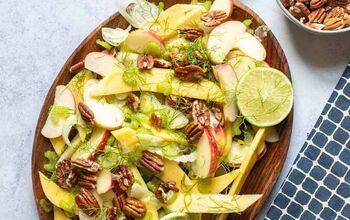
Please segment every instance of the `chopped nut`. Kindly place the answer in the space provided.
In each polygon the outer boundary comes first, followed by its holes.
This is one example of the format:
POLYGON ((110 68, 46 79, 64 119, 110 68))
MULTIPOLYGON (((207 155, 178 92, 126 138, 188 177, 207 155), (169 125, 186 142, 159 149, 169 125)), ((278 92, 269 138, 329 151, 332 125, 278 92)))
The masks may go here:
POLYGON ((132 197, 129 197, 125 199, 125 202, 122 207, 122 211, 128 216, 132 217, 133 218, 142 218, 146 215, 146 211, 147 211, 146 207, 141 201, 137 199, 132 197))
POLYGON ((316 23, 311 23, 307 22, 309 23, 304 24, 310 27, 318 30, 322 30, 323 29, 325 25, 324 24, 316 23))
POLYGON ((346 27, 350 26, 350 14, 345 14, 344 17, 344 23, 346 27))
POLYGON ((202 68, 196 65, 188 65, 186 66, 180 66, 175 68, 175 71, 174 76, 178 78, 183 81, 198 82, 201 78, 206 76, 206 75, 202 68))
POLYGON ((299 7, 293 6, 289 8, 289 12, 290 12, 292 16, 299 20, 303 18, 304 14, 299 7))
POLYGON ((57 181, 56 179, 57 184, 63 188, 67 189, 72 187, 76 184, 78 176, 78 174, 76 170, 72 168, 70 159, 64 159, 66 160, 59 161, 56 165, 56 171, 57 181))
POLYGON ((156 198, 162 202, 162 203, 166 204, 168 202, 167 199, 167 193, 170 191, 179 192, 179 190, 176 186, 176 182, 172 181, 167 181, 169 182, 164 182, 160 184, 157 188, 154 193, 156 198))
POLYGON ((95 217, 99 215, 100 211, 100 207, 98 202, 92 193, 88 190, 84 188, 81 188, 79 193, 76 195, 75 200, 78 207, 86 214, 91 217, 95 217))
POLYGON ((87 174, 83 173, 79 175, 78 181, 78 185, 87 189, 94 189, 97 187, 95 187, 97 180, 97 176, 96 174, 88 173, 87 174))
POLYGON ((141 54, 138 56, 137 65, 139 69, 152 69, 154 65, 154 61, 152 56, 151 55, 147 55, 141 54))
POLYGON ((154 173, 160 173, 164 171, 164 163, 162 157, 155 153, 149 152, 151 151, 144 150, 142 153, 142 158, 141 156, 140 163, 141 165, 154 173))
POLYGON ((133 93, 129 93, 127 99, 127 103, 126 103, 129 108, 134 112, 138 112, 140 107, 140 98, 136 95, 133 93))
POLYGON ((345 25, 344 21, 342 20, 344 19, 338 18, 331 18, 326 20, 328 21, 326 22, 324 22, 324 29, 327 30, 337 30, 343 28, 345 25))
POLYGON ((302 11, 303 15, 303 17, 307 17, 310 13, 310 11, 307 6, 303 3, 299 2, 298 1, 295 5, 295 7, 297 7, 302 11))
POLYGON ((94 114, 90 108, 85 104, 83 102, 79 102, 78 106, 79 112, 83 120, 89 123, 89 124, 93 124, 94 120, 94 114))
POLYGON ((193 102, 192 111, 192 116, 194 120, 195 121, 199 122, 203 127, 205 127, 209 126, 210 122, 210 115, 209 110, 205 102, 201 100, 196 100, 193 102))
POLYGON ((188 139, 188 143, 191 144, 197 144, 204 132, 204 127, 199 123, 195 121, 193 121, 187 125, 184 129, 184 132, 188 139))
POLYGON ((75 167, 83 171, 83 172, 92 173, 96 173, 101 170, 101 166, 95 162, 90 160, 76 159, 78 160, 74 160, 71 162, 73 167, 75 167))
POLYGON ((175 109, 187 114, 191 112, 192 110, 192 102, 187 98, 178 96, 170 95, 171 96, 167 96, 165 100, 165 103, 175 109))
POLYGON ((162 125, 162 120, 161 116, 159 112, 155 112, 151 114, 150 121, 153 126, 158 129, 161 129, 162 125))
POLYGON ((204 35, 204 31, 203 30, 199 28, 189 27, 184 27, 180 29, 179 28, 179 32, 180 36, 184 37, 186 40, 190 41, 194 41, 198 38, 202 37, 204 35))
POLYGON ((328 0, 311 0, 310 3, 310 8, 313 9, 317 9, 321 7, 326 4, 328 0))
POLYGON ((69 70, 70 73, 76 73, 82 70, 84 67, 85 66, 84 61, 81 61, 77 63, 70 67, 69 70))
POLYGON ((121 193, 126 191, 133 185, 135 178, 134 180, 134 176, 131 170, 126 166, 120 165, 116 171, 113 171, 117 176, 116 182, 118 190, 117 189, 118 193, 121 193))
POLYGON ((219 124, 219 125, 224 126, 225 120, 224 114, 222 106, 218 105, 220 104, 214 103, 211 109, 212 109, 213 112, 216 119, 218 120, 219 124))
POLYGON ((154 67, 163 68, 167 68, 165 69, 172 68, 172 63, 160 58, 154 58, 154 67))
POLYGON ((200 16, 202 21, 203 21, 205 26, 210 27, 218 26, 219 25, 228 19, 228 14, 227 16, 226 12, 219 10, 214 10, 200 16))
POLYGON ((324 8, 320 8, 316 10, 311 12, 308 17, 309 18, 309 22, 312 23, 323 23, 324 19, 325 19, 327 14, 326 13, 324 8))
POLYGON ((328 0, 328 2, 329 6, 334 7, 340 6, 341 7, 345 8, 350 5, 350 1, 348 0, 328 0))

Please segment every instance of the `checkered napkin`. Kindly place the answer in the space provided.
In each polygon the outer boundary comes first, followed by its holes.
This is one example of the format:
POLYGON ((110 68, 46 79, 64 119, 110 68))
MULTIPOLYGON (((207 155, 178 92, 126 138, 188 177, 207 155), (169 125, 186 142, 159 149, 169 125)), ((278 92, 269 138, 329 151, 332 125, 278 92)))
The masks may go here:
POLYGON ((291 169, 278 194, 266 215, 265 219, 274 220, 291 220, 295 219, 306 220, 320 219, 327 220, 341 220, 350 219, 350 63, 342 76, 316 124, 307 139, 296 159, 291 169))

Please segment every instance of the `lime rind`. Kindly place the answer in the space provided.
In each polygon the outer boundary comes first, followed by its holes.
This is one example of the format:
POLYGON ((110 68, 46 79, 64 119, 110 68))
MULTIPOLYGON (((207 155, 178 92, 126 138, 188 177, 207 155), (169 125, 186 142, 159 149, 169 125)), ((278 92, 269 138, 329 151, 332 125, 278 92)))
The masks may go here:
POLYGON ((276 69, 264 67, 259 67, 246 72, 240 79, 237 85, 236 94, 238 107, 242 115, 252 124, 259 127, 270 127, 278 124, 286 118, 292 109, 293 103, 293 87, 286 75, 276 69))

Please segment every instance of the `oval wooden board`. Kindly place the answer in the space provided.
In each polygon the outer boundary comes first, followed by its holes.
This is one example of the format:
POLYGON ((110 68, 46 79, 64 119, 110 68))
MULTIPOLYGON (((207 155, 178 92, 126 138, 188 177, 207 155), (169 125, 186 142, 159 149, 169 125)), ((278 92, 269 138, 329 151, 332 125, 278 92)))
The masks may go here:
MULTIPOLYGON (((72 77, 68 70, 70 66, 84 59, 87 54, 93 51, 100 51, 103 49, 95 43, 97 39, 101 39, 101 33, 100 31, 102 27, 117 27, 126 28, 128 24, 119 13, 115 13, 94 30, 79 46, 71 55, 62 68, 52 85, 48 93, 44 103, 38 120, 34 139, 32 155, 32 177, 33 189, 38 212, 40 219, 53 219, 52 213, 48 214, 43 211, 40 207, 39 202, 44 196, 39 179, 38 172, 43 170, 43 166, 46 161, 43 155, 45 151, 51 149, 50 141, 42 136, 40 132, 46 120, 50 106, 53 104, 55 89, 57 85, 66 85, 72 77)), ((293 117, 292 112, 287 119, 279 126, 279 130, 281 139, 278 143, 272 144, 268 144, 268 150, 266 154, 255 166, 247 179, 245 184, 242 189, 241 194, 264 194, 260 200, 247 210, 239 215, 232 215, 227 219, 241 219, 243 220, 252 219, 256 216, 267 199, 277 180, 285 160, 287 154, 291 136, 293 117)), ((282 71, 291 79, 290 71, 287 60, 281 47, 271 31, 269 31, 267 37, 262 41, 267 51, 267 57, 266 61, 273 67, 282 71)), ((252 27, 255 28, 264 24, 261 18, 246 6, 239 2, 234 1, 234 12, 232 18, 236 20, 243 20, 249 17, 253 17, 253 22, 252 27)), ((164 5, 167 8, 176 3, 188 3, 191 1, 181 0, 166 0, 164 5)), ((160 1, 153 1, 158 3, 160 1)))

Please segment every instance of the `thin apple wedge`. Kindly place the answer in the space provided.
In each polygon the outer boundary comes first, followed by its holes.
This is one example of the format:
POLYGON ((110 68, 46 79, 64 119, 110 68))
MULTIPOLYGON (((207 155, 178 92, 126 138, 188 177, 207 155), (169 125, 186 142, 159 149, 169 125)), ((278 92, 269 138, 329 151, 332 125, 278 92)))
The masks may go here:
POLYGON ((235 47, 236 43, 246 31, 246 26, 242 22, 236 21, 228 21, 216 27, 212 30, 210 34, 208 39, 207 46, 210 58, 213 63, 219 64, 223 63, 224 60, 230 51, 235 47))
POLYGON ((235 96, 235 90, 238 80, 234 71, 232 67, 228 64, 221 64, 213 67, 214 74, 218 80, 221 88, 226 97, 226 101, 223 108, 224 113, 226 121, 234 122, 238 114, 238 109, 236 105, 235 96))
POLYGON ((39 174, 41 185, 45 195, 50 202, 54 205, 58 207, 63 209, 68 212, 73 213, 76 205, 75 202, 74 195, 65 190, 60 187, 53 181, 48 178, 42 173, 39 170, 39 174))
POLYGON ((156 34, 146 30, 135 30, 129 34, 124 43, 124 47, 125 46, 130 50, 134 52, 141 53, 145 53, 145 46, 151 43, 154 44, 162 50, 165 50, 165 42, 156 34))
POLYGON ((209 178, 201 180, 198 181, 197 184, 198 189, 200 193, 205 194, 216 194, 220 193, 228 187, 235 179, 239 174, 240 171, 239 170, 235 170, 233 171, 228 173, 217 177, 209 178))
POLYGON ((263 195, 235 195, 213 194, 186 194, 178 193, 176 200, 172 203, 164 207, 173 212, 196 213, 238 213, 242 212, 258 200, 263 195))
POLYGON ((85 68, 100 75, 104 77, 111 73, 117 73, 121 74, 122 70, 120 62, 115 58, 107 54, 100 52, 90 52, 85 58, 85 68))
POLYGON ((233 10, 233 0, 214 0, 210 9, 210 11, 212 11, 217 10, 227 12, 225 13, 229 16, 227 17, 231 17, 233 10))
POLYGON ((169 93, 175 95, 198 99, 219 102, 224 102, 224 95, 221 90, 219 86, 209 80, 203 79, 198 83, 184 82, 172 77, 173 73, 173 70, 156 68, 154 68, 149 71, 142 72, 143 81, 145 82, 137 86, 131 86, 124 82, 123 79, 122 74, 116 74, 114 73, 110 74, 99 82, 91 91, 91 96, 101 96, 117 94, 126 93, 134 91, 146 91, 160 93, 169 93), (160 86, 163 82, 167 83, 166 91, 164 91, 164 86, 160 86), (169 82, 168 78, 172 78, 171 82, 169 82))
POLYGON ((96 190, 98 194, 103 194, 109 191, 112 187, 112 175, 110 171, 111 170, 103 170, 99 172, 97 176, 96 186, 96 190))
POLYGON ((245 54, 250 57, 258 61, 264 61, 266 57, 266 51, 264 47, 258 39, 256 38, 251 34, 246 32, 236 43, 235 47, 239 49, 245 54))
POLYGON ((48 115, 48 117, 42 129, 41 133, 44 137, 49 138, 56 138, 62 135, 64 125, 66 120, 66 116, 72 113, 74 113, 75 109, 75 103, 74 98, 71 92, 66 86, 61 85, 56 87, 56 90, 54 103, 48 115), (55 117, 59 117, 57 122, 56 122, 52 119, 55 117))

